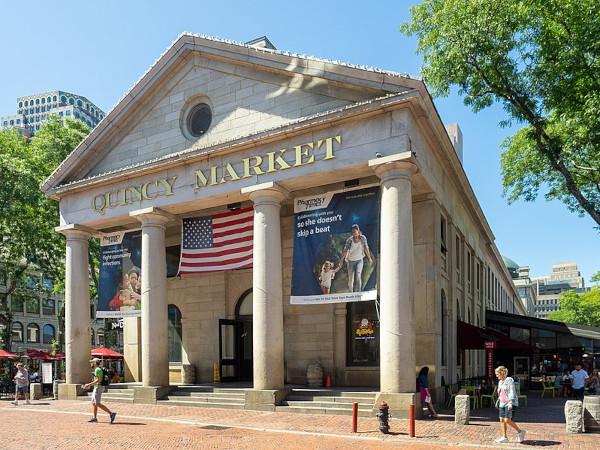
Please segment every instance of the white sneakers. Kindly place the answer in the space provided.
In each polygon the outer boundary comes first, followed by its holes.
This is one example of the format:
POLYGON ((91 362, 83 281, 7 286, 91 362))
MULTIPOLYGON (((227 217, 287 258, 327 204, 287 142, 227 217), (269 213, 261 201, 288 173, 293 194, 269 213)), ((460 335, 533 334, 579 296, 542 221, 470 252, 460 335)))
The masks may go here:
MULTIPOLYGON (((523 443, 525 439, 526 431, 522 430, 518 433, 517 438, 517 442, 519 443, 523 443)), ((494 441, 497 443, 508 443, 509 441, 507 437, 501 436, 494 441)))
POLYGON ((10 403, 14 405, 14 406, 18 406, 18 401, 13 401, 10 403))

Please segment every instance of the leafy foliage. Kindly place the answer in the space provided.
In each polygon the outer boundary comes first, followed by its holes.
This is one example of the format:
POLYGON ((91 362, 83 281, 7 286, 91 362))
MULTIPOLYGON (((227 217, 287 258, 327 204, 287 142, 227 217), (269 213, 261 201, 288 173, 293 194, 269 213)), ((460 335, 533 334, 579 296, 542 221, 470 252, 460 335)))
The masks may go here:
POLYGON ((8 297, 32 270, 38 271, 51 280, 62 280, 64 276, 64 258, 65 246, 63 237, 53 230, 59 223, 58 203, 48 198, 40 191, 39 186, 85 136, 89 130, 85 125, 78 121, 67 120, 65 126, 59 117, 54 117, 29 141, 14 129, 0 131, 0 172, 2 179, 0 186, 0 265, 7 274, 9 285, 6 293, 0 294, 0 324, 7 328, 3 345, 9 347, 10 327, 12 318, 7 306, 8 297))
POLYGON ((560 301, 560 305, 561 309, 549 315, 548 319, 556 320, 568 323, 572 323, 591 326, 600 327, 600 289, 596 288, 580 294, 573 291, 568 291, 562 294, 560 301))
POLYGON ((507 119, 500 123, 505 126, 514 122, 523 124, 523 128, 503 142, 502 169, 504 190, 509 203, 519 199, 534 201, 542 189, 547 200, 556 199, 565 203, 569 209, 579 214, 589 214, 600 226, 600 19, 600 1, 594 0, 426 0, 411 9, 411 22, 402 24, 401 31, 418 37, 417 51, 424 56, 423 78, 435 95, 447 96, 455 86, 466 104, 476 112, 499 102, 507 113, 507 119))

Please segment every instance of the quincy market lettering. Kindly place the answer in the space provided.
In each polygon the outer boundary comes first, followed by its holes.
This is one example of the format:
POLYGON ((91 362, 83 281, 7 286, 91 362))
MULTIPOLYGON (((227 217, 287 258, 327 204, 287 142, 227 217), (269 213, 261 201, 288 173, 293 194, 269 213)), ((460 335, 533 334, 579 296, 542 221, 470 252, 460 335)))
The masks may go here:
MULTIPOLYGON (((228 163, 223 166, 214 165, 205 170, 201 169, 195 171, 193 187, 196 191, 200 189, 233 181, 237 181, 254 176, 259 176, 317 162, 315 151, 323 149, 322 161, 334 159, 334 143, 341 144, 343 138, 339 135, 294 146, 290 149, 286 148, 260 155, 252 156, 242 159, 236 163, 228 163), (241 168, 236 169, 236 165, 241 165, 241 168)), ((161 196, 167 197, 174 195, 174 187, 177 176, 157 179, 149 182, 132 185, 98 194, 92 200, 92 209, 99 214, 103 215, 106 210, 157 198, 161 196)))

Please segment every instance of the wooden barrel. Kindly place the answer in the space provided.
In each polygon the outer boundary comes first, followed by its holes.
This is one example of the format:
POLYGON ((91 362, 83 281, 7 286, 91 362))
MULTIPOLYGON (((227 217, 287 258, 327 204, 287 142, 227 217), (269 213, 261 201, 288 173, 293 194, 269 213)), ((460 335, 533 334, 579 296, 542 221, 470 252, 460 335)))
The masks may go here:
POLYGON ((586 432, 593 431, 600 431, 600 395, 585 395, 583 405, 584 423, 585 429, 586 432))
POLYGON ((311 387, 323 387, 323 366, 317 361, 315 361, 310 363, 307 367, 306 375, 307 381, 307 385, 311 387))

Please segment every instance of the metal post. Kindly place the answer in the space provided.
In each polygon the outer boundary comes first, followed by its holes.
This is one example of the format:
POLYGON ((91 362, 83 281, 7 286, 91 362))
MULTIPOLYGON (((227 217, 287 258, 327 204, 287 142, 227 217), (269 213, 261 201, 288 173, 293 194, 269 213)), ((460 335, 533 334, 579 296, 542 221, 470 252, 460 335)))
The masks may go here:
POLYGON ((354 402, 352 405, 352 431, 353 433, 357 433, 357 429, 358 411, 358 403, 354 402))
POLYGON ((409 436, 412 438, 416 437, 415 436, 415 407, 414 405, 410 405, 409 410, 409 436))

